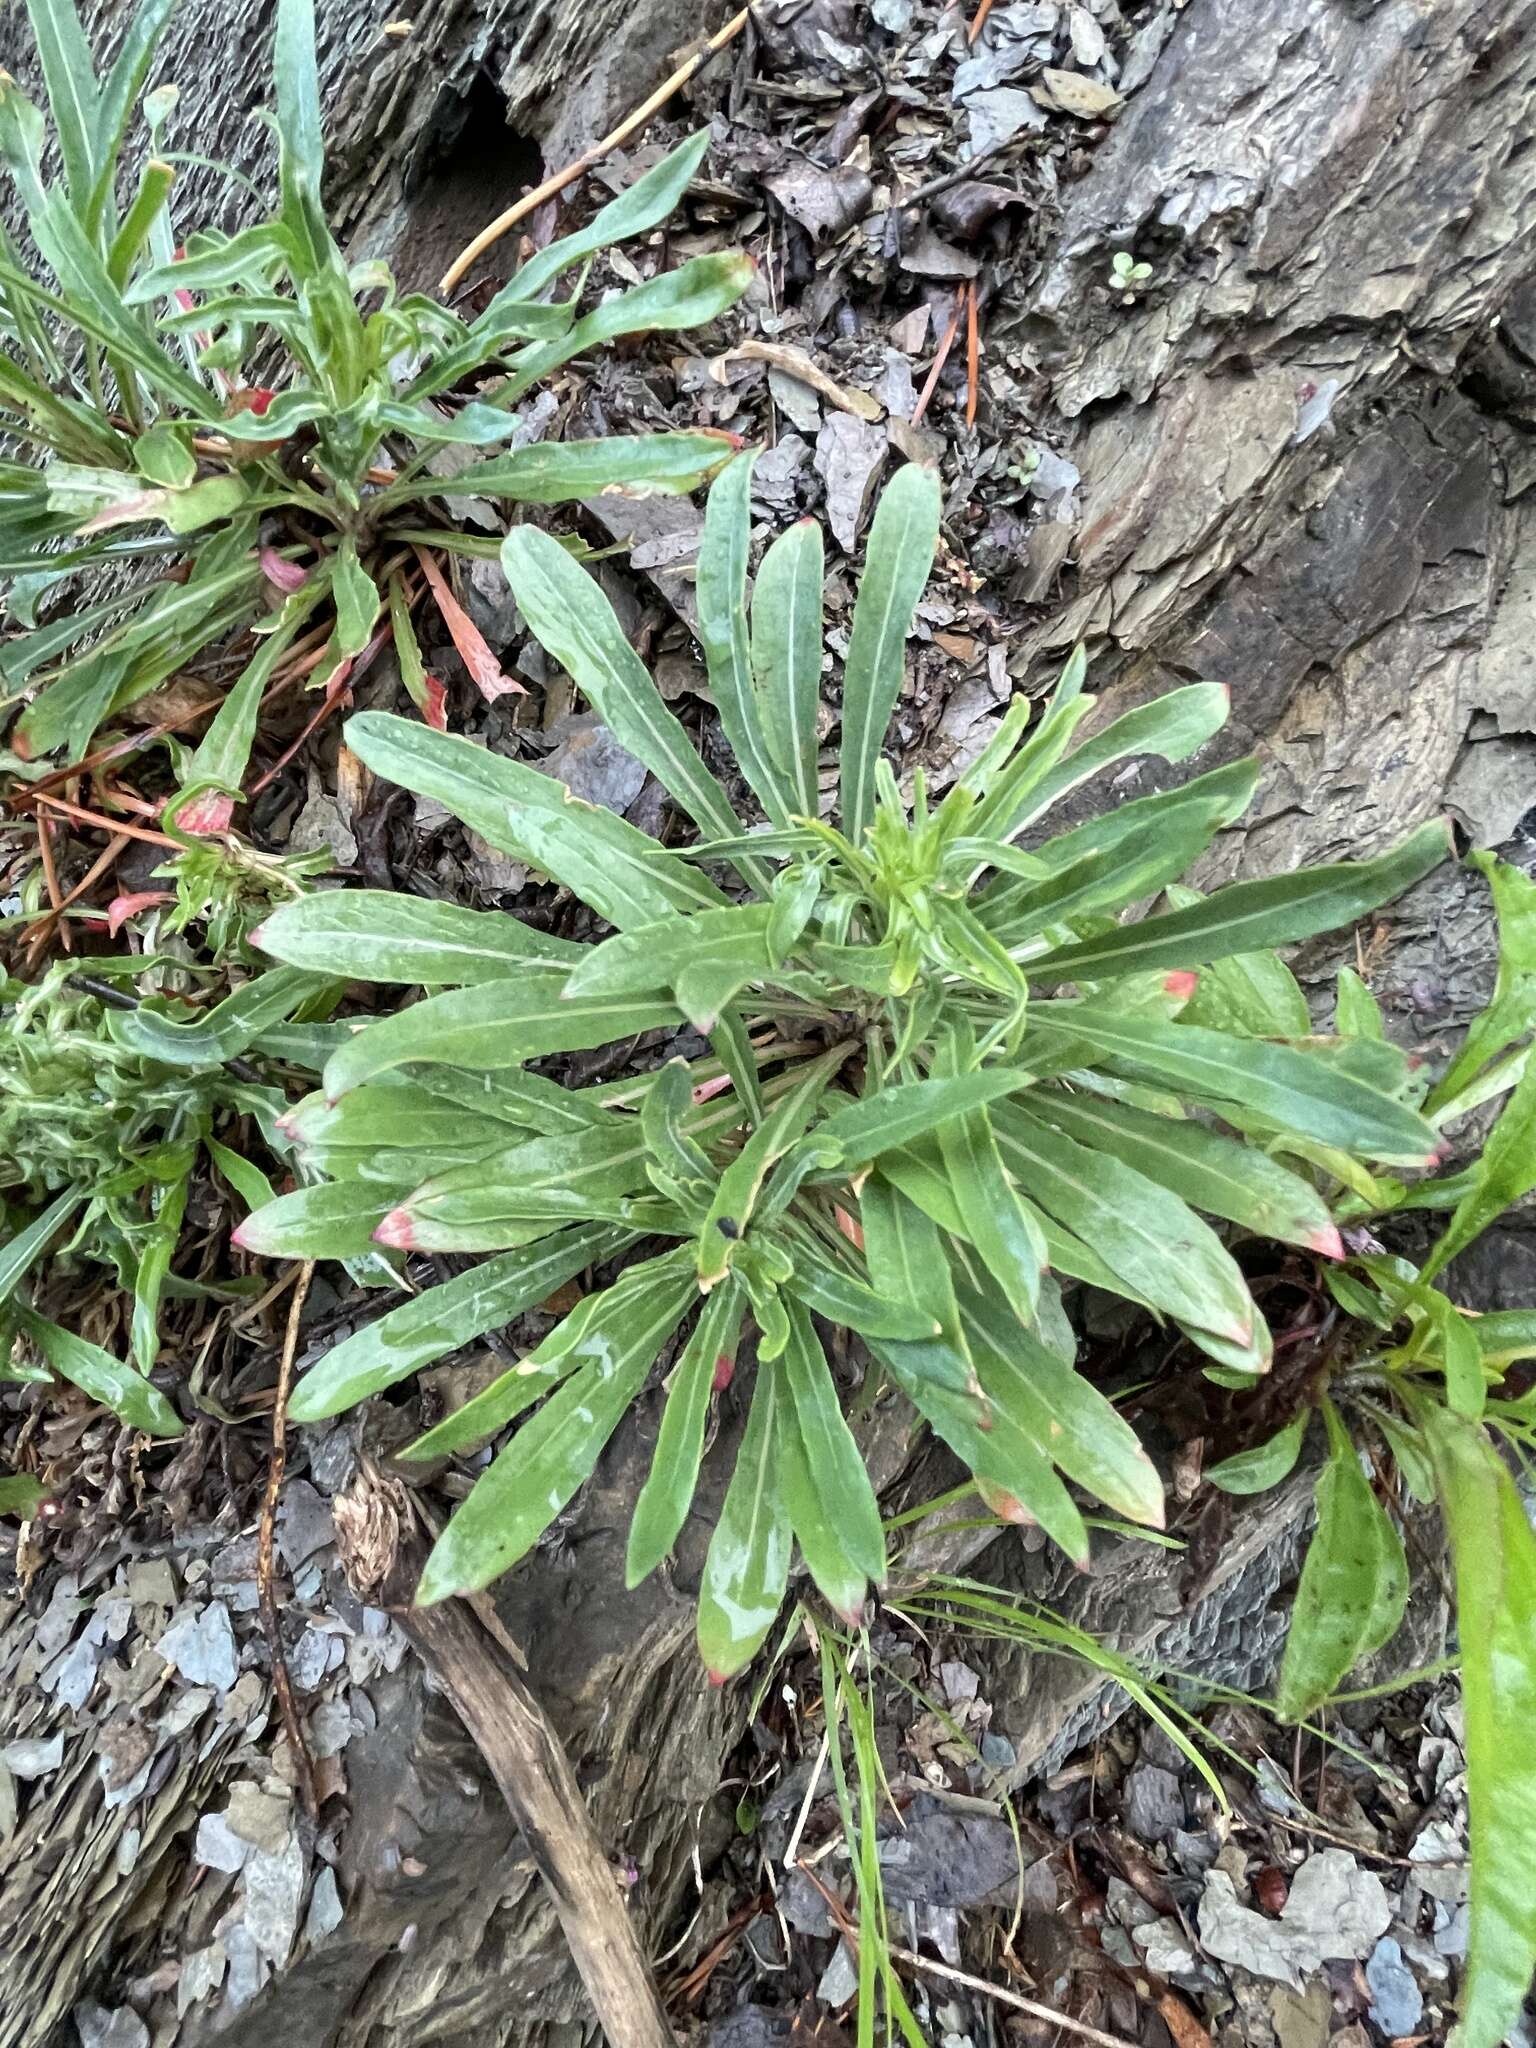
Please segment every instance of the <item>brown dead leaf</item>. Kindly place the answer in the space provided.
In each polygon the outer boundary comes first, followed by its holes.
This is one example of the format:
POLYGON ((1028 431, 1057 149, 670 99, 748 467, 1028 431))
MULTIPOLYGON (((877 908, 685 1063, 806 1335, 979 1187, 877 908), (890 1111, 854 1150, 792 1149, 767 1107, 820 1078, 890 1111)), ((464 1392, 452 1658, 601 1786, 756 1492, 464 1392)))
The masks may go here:
POLYGON ((849 165, 825 168, 805 160, 790 159, 784 169, 765 178, 761 182, 786 213, 808 231, 816 242, 839 233, 863 217, 873 204, 874 188, 871 179, 862 171, 849 165))
POLYGON ((1165 2022, 1177 2048, 1212 2048, 1211 2036, 1202 2023, 1182 2000, 1172 1990, 1161 1994, 1156 2001, 1156 2009, 1165 2022))
POLYGON ((803 352, 790 346, 750 338, 720 360, 753 360, 765 362, 808 386, 834 406, 870 423, 880 419, 884 408, 869 393, 840 384, 803 352))
POLYGON ((1121 96, 1110 87, 1073 72, 1049 68, 1042 72, 1040 82, 1031 88, 1032 97, 1042 106, 1084 120, 1095 120, 1114 112, 1123 104, 1121 96))
POLYGON ((583 1289, 577 1280, 573 1279, 564 1283, 539 1304, 541 1312, 553 1315, 562 1316, 574 1309, 583 1297, 583 1289))

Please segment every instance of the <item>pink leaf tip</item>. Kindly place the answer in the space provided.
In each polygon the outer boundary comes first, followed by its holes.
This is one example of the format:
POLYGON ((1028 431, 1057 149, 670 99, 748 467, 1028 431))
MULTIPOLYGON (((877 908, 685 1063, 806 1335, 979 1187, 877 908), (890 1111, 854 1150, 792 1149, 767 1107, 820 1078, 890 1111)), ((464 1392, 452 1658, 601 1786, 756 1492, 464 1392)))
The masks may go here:
POLYGON ((258 558, 259 565, 266 580, 282 592, 290 594, 301 588, 308 579, 308 571, 299 564, 288 560, 269 545, 259 549, 258 558))
POLYGON ((139 912, 154 905, 174 900, 172 892, 159 890, 148 890, 121 894, 112 899, 107 910, 106 923, 109 936, 115 938, 125 922, 139 912))
POLYGON ((1187 970, 1169 972, 1164 978, 1163 987, 1166 994, 1181 1000, 1187 1000, 1193 996, 1198 986, 1199 978, 1198 972, 1187 970))
POLYGON ((196 836, 210 836, 228 830, 231 824, 235 800, 232 796, 210 793, 193 801, 181 810, 177 821, 183 831, 196 836))
POLYGON ((1346 1250, 1337 1228, 1331 1223, 1317 1229, 1309 1239, 1310 1248, 1320 1255, 1332 1260, 1341 1261, 1346 1257, 1346 1250))
POLYGON ((373 1240, 388 1247, 408 1250, 414 1247, 414 1221, 408 1208, 402 1205, 389 1211, 373 1233, 373 1240))
POLYGON ((712 1380, 712 1391, 718 1393, 728 1388, 734 1375, 734 1357, 723 1353, 717 1357, 712 1380))

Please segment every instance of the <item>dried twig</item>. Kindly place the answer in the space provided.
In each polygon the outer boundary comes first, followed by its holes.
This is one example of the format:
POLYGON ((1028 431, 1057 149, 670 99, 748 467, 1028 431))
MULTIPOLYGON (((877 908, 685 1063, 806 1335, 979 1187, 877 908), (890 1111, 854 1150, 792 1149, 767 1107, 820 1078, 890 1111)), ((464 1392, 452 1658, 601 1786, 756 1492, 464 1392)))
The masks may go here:
POLYGON ((101 830, 110 837, 120 834, 179 851, 178 842, 165 834, 131 824, 125 820, 110 818, 35 788, 11 798, 12 808, 18 811, 37 803, 43 804, 80 824, 101 830))
POLYGON ((1095 2044, 1100 2048, 1136 2048, 1136 2044, 1063 2013, 1056 2009, 966 1972, 900 1947, 891 1946, 890 1956, 926 1974, 952 1982, 1095 2044))
MULTIPOLYGON (((933 1975, 961 1985, 1105 2048, 1136 2048, 1136 2044, 1103 2031, 1052 2008, 970 1974, 892 1944, 888 1955, 926 1974, 933 1975)), ((858 1924, 852 1921, 843 1902, 804 1859, 797 1866, 821 1895, 843 1936, 856 1955, 861 1934, 858 1924)))
POLYGON ((993 0, 981 0, 967 31, 967 46, 973 45, 986 21, 993 5, 993 0))
POLYGON ((452 291, 473 262, 520 221, 590 170, 646 124, 652 116, 716 54, 736 37, 747 24, 752 9, 744 6, 722 29, 672 73, 648 99, 604 138, 511 206, 477 235, 451 264, 441 280, 440 289, 445 293, 452 291))
POLYGON ((40 913, 28 933, 28 948, 34 959, 49 939, 62 917, 62 913, 88 892, 94 883, 113 865, 129 843, 128 836, 120 833, 115 836, 86 873, 61 900, 57 907, 40 913))
POLYGON ((914 427, 920 423, 931 399, 957 333, 962 304, 965 295, 963 287, 956 299, 948 324, 911 416, 911 423, 914 427))
POLYGON ((421 1608, 412 1599, 424 1547, 402 1540, 382 1599, 446 1691, 491 1771, 545 1883, 600 2026, 612 2048, 677 2048, 615 1873, 605 1856, 569 1760, 547 1714, 465 1602, 449 1600, 421 1608))
POLYGON ((965 420, 968 429, 974 426, 977 408, 979 381, 979 346, 977 285, 974 279, 969 282, 966 294, 967 346, 967 396, 965 420))
POLYGON ((257 1582, 259 1613, 271 1663, 273 1683, 285 1732, 293 1757, 299 1794, 306 1814, 313 1820, 319 1812, 314 1771, 296 1704, 282 1646, 275 1593, 273 1556, 277 1505, 286 1463, 286 1413, 300 1331, 301 1318, 314 1270, 313 1260, 301 1264, 288 1313, 272 1417, 271 1452, 259 1528, 257 1552, 257 1582))
MULTIPOLYGON (((50 914, 54 922, 58 922, 63 900, 51 843, 52 823, 46 817, 37 820, 38 830, 38 848, 42 870, 51 908, 50 914)), ((72 950, 71 936, 66 928, 61 936, 66 950, 72 950)))

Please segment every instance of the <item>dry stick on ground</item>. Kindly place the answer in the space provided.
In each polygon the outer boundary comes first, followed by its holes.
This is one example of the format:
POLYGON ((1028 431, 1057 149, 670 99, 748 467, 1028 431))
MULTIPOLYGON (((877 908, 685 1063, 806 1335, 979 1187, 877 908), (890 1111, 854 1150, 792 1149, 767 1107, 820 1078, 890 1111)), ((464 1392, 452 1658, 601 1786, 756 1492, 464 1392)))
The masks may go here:
POLYGON ((350 1576, 364 1597, 383 1601, 448 1695, 494 1777, 552 1899, 576 1967, 611 2048, 678 2048, 625 1906, 559 1737, 539 1703, 521 1681, 501 1644, 488 1634, 468 1603, 453 1599, 425 1608, 411 1604, 425 1550, 420 1541, 402 1541, 391 1563, 363 1558, 364 1547, 348 1531, 393 1522, 394 1511, 365 1480, 338 1504, 338 1528, 350 1576))
POLYGON ((273 1683, 293 1759, 300 1797, 306 1814, 313 1820, 319 1812, 313 1768, 296 1705, 281 1642, 274 1584, 273 1554, 277 1505, 286 1463, 286 1414, 303 1309, 314 1270, 313 1260, 304 1262, 299 1269, 288 1314, 272 1418, 272 1446, 258 1534, 257 1581, 259 1612, 271 1662, 273 1683))
MULTIPOLYGON (((1044 2004, 960 1970, 893 1945, 889 1949, 890 1956, 922 1972, 957 1983, 1104 2048, 1137 2048, 1135 2043, 1103 2031, 1044 2004)), ((856 1957, 861 1936, 860 1927, 850 1917, 841 1899, 824 1881, 809 1862, 801 1859, 796 1866, 820 1893, 840 1931, 856 1957)))
POLYGON ((605 137, 507 209, 473 239, 448 268, 440 282, 440 290, 447 294, 456 286, 472 263, 517 223, 598 164, 640 128, 717 53, 739 34, 750 18, 750 7, 745 7, 677 69, 646 101, 605 137))
POLYGON ((915 427, 920 423, 926 411, 955 339, 965 296, 963 285, 956 297, 950 319, 911 416, 911 425, 915 427))
POLYGON ((130 842, 127 834, 117 834, 87 872, 62 899, 57 908, 40 913, 28 933, 27 942, 30 955, 29 965, 35 965, 37 956, 46 944, 67 909, 88 892, 91 887, 115 862, 130 842))
POLYGON ((977 411, 979 378, 979 345, 977 283, 973 278, 969 283, 966 296, 967 342, 967 396, 965 412, 967 430, 974 426, 977 411))

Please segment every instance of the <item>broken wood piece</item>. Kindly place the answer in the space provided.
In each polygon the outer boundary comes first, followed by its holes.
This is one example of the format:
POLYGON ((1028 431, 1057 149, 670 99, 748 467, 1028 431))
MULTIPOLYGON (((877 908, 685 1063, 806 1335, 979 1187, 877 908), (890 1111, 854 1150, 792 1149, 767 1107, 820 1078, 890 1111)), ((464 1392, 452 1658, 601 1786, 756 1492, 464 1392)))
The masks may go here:
POLYGON ((577 1970, 611 2048, 676 2048, 676 2040, 627 1912, 615 1872, 607 1860, 559 1737, 539 1703, 519 1678, 500 1643, 492 1639, 467 1603, 452 1599, 423 1609, 412 1604, 425 1546, 403 1540, 385 1594, 385 1603, 452 1701, 496 1782, 549 1892, 577 1970))
POLYGON ((812 389, 834 406, 870 423, 878 422, 886 409, 868 392, 841 384, 801 351, 785 345, 750 338, 724 356, 723 361, 758 360, 778 369, 812 389))

